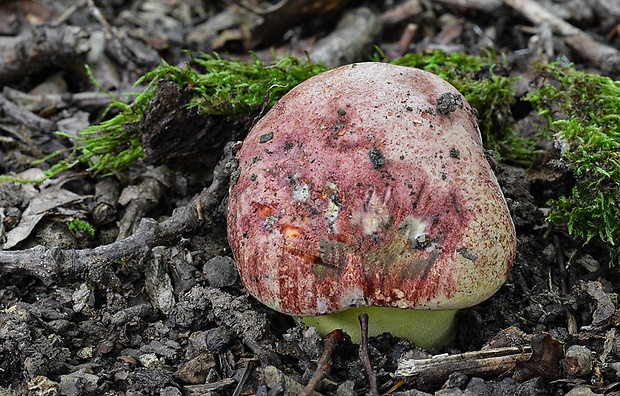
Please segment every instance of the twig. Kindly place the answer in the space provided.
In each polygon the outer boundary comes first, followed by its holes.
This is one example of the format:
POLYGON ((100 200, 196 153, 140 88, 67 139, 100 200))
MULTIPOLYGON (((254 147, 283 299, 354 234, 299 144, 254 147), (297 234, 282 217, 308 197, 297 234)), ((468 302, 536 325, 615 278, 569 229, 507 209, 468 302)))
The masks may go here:
POLYGON ((385 28, 386 27, 392 27, 411 20, 423 12, 423 8, 420 0, 408 0, 403 3, 401 3, 390 8, 381 14, 381 20, 385 28))
POLYGON ((322 63, 330 67, 336 67, 345 64, 365 59, 370 51, 378 33, 380 32, 382 24, 381 19, 372 11, 366 7, 361 7, 352 9, 346 11, 333 32, 318 41, 315 47, 310 53, 310 58, 315 62, 322 63))
POLYGON ((502 0, 437 0, 438 3, 443 4, 447 6, 454 7, 458 8, 462 10, 476 10, 483 11, 489 13, 496 12, 498 8, 502 6, 502 0))
MULTIPOLYGON (((569 293, 569 289, 573 283, 568 271, 567 270, 567 265, 564 256, 564 252, 560 243, 560 239, 557 235, 553 235, 553 242, 556 252, 556 258, 558 265, 562 295, 566 295, 569 293)), ((567 327, 569 334, 573 335, 578 333, 577 321, 574 313, 569 309, 567 312, 567 327)))
POLYGON ((526 359, 531 355, 531 347, 511 347, 497 348, 452 355, 443 354, 434 356, 428 359, 404 359, 399 362, 394 376, 399 379, 404 379, 408 382, 435 384, 444 382, 452 372, 460 372, 469 376, 484 377, 491 377, 507 373, 514 368, 517 358, 526 359))
POLYGON ((41 246, 19 251, 0 251, 0 272, 21 272, 35 277, 50 285, 57 277, 86 277, 95 283, 113 287, 118 281, 111 271, 112 263, 118 260, 134 260, 138 262, 144 259, 154 246, 171 244, 186 236, 196 232, 199 228, 208 227, 215 221, 210 214, 216 212, 227 191, 229 178, 236 166, 233 154, 237 147, 230 142, 226 148, 223 157, 215 168, 211 185, 203 191, 186 206, 178 209, 166 220, 160 223, 150 219, 142 219, 135 233, 120 241, 90 249, 65 249, 55 248, 49 249, 41 246))
POLYGON ((555 248, 556 252, 556 257, 558 265, 560 276, 561 290, 564 295, 568 294, 568 283, 567 279, 568 277, 566 269, 566 264, 564 258, 564 253, 560 244, 559 238, 556 234, 553 238, 553 244, 555 248))
POLYGON ((60 66, 85 62, 88 54, 92 47, 92 35, 94 31, 76 26, 61 26, 56 28, 44 26, 34 27, 30 33, 5 40, 0 44, 0 84, 16 81, 29 74, 42 70, 51 66, 60 66))
POLYGON ((47 134, 53 131, 55 127, 55 123, 54 122, 41 117, 27 110, 25 110, 6 98, 4 94, 0 94, 0 109, 9 117, 30 129, 37 132, 47 134))
POLYGON ((333 351, 339 343, 343 341, 345 337, 343 331, 339 329, 336 329, 326 335, 323 341, 324 349, 322 354, 317 364, 317 368, 312 377, 304 389, 298 392, 296 396, 310 396, 318 384, 323 378, 331 372, 331 366, 328 362, 333 351))
POLYGON ((112 27, 109 22, 108 22, 94 2, 93 0, 82 0, 73 4, 69 7, 58 17, 51 23, 51 26, 57 27, 63 24, 77 11, 84 7, 88 7, 88 10, 92 17, 104 27, 108 32, 112 32, 112 27))
POLYGON ((7 86, 2 91, 8 100, 21 104, 21 106, 35 112, 44 109, 62 110, 72 106, 83 109, 98 108, 105 108, 116 98, 124 102, 129 102, 131 98, 135 97, 139 88, 137 88, 131 92, 112 92, 109 94, 98 92, 81 92, 73 94, 67 92, 60 94, 36 94, 36 95, 25 93, 7 86))
POLYGON ((580 29, 559 18, 555 15, 533 0, 503 0, 505 4, 510 6, 519 12, 536 25, 540 25, 544 23, 548 23, 554 31, 562 37, 564 41, 606 72, 616 72, 620 71, 620 52, 614 48, 598 42, 580 29))
POLYGON ((238 382, 232 395, 233 396, 237 396, 241 395, 242 389, 246 386, 246 382, 251 372, 254 368, 254 364, 257 360, 249 360, 245 367, 242 368, 242 375, 238 382))
POLYGON ((241 0, 234 0, 234 3, 241 7, 250 11, 258 15, 264 15, 272 13, 278 10, 287 4, 289 0, 283 0, 267 8, 263 9, 247 4, 241 0))
POLYGON ((105 18, 99 9, 95 4, 93 0, 86 0, 86 3, 92 16, 102 25, 104 26, 106 30, 111 32, 112 28, 108 21, 105 18))
POLYGON ((359 355, 361 360, 363 364, 368 377, 370 394, 373 396, 379 396, 379 394, 376 377, 370 360, 368 346, 368 314, 364 313, 357 316, 360 323, 361 329, 361 342, 359 355))
POLYGON ((413 41, 419 29, 418 25, 411 23, 409 23, 404 30, 399 41, 400 51, 400 56, 405 55, 409 51, 409 47, 413 41))

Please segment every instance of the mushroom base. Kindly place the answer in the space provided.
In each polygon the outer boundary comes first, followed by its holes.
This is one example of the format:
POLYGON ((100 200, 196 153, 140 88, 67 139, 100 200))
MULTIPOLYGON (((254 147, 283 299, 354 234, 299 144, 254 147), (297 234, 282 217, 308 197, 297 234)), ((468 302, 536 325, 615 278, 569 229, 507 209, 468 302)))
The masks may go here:
POLYGON ((453 339, 456 327, 456 321, 455 317, 457 310, 435 311, 430 311, 394 308, 388 307, 357 307, 336 313, 313 317, 304 317, 303 322, 307 325, 315 328, 323 336, 335 329, 341 329, 350 335, 352 342, 359 344, 361 339, 360 325, 358 315, 366 312, 369 317, 368 336, 377 336, 383 333, 391 333, 393 336, 410 340, 418 347, 427 349, 441 347, 453 339))

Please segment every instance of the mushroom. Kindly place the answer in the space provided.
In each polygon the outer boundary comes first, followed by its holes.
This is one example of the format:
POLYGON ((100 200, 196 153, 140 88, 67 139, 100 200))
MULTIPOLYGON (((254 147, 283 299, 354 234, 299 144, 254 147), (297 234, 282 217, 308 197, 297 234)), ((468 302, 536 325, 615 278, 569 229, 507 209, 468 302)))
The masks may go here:
POLYGON ((285 314, 304 317, 304 321, 324 333, 340 327, 359 342, 358 313, 368 312, 370 336, 386 332, 412 340, 418 347, 437 347, 449 341, 453 333, 456 310, 483 302, 498 290, 508 275, 516 250, 515 230, 504 197, 484 154, 474 111, 455 88, 436 75, 418 69, 381 63, 355 63, 317 75, 292 89, 253 127, 237 154, 240 175, 231 187, 227 218, 229 242, 245 288, 262 303, 285 314))

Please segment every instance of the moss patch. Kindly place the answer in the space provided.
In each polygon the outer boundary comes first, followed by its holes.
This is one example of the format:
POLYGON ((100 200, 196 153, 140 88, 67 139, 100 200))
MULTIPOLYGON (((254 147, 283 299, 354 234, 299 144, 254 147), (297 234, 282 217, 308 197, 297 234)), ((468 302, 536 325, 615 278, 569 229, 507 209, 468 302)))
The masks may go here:
POLYGON ((188 107, 197 109, 201 114, 226 115, 247 114, 263 107, 268 108, 274 104, 288 91, 306 79, 326 70, 325 66, 303 61, 293 57, 285 57, 271 64, 265 64, 256 57, 251 63, 223 59, 206 55, 201 55, 182 67, 174 66, 164 62, 159 67, 143 76, 135 85, 146 84, 146 88, 130 105, 115 99, 107 111, 119 113, 114 117, 85 129, 77 136, 74 149, 69 158, 56 164, 46 172, 50 178, 78 164, 87 164, 89 172, 109 174, 122 171, 128 168, 143 156, 138 126, 150 102, 156 94, 157 82, 161 79, 167 79, 177 84, 180 90, 191 90, 195 97, 188 103, 188 107))
POLYGON ((561 197, 551 203, 554 208, 548 219, 556 223, 566 221, 569 233, 587 243, 602 244, 612 247, 612 260, 618 262, 618 246, 620 239, 620 83, 606 77, 580 72, 569 66, 563 66, 555 63, 547 66, 538 66, 538 73, 547 81, 526 98, 546 120, 545 133, 555 138, 561 150, 560 165, 567 167, 575 176, 575 184, 570 195, 561 197))

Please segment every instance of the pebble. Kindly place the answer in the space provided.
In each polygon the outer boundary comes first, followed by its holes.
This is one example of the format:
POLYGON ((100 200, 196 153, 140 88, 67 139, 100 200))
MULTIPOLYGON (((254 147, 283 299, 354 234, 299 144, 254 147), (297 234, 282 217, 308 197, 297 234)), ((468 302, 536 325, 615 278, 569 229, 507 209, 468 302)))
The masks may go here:
POLYGON ((577 345, 573 345, 567 349, 564 361, 564 367, 568 375, 572 377, 582 377, 587 376, 592 372, 593 366, 593 360, 592 351, 585 346, 577 345))
POLYGON ((234 285, 238 278, 238 273, 236 263, 232 258, 224 256, 216 256, 206 262, 203 267, 203 273, 210 286, 217 288, 229 287, 234 285))
POLYGON ((589 387, 585 386, 579 386, 575 388, 574 388, 565 395, 567 396, 594 396, 596 395, 589 387))

